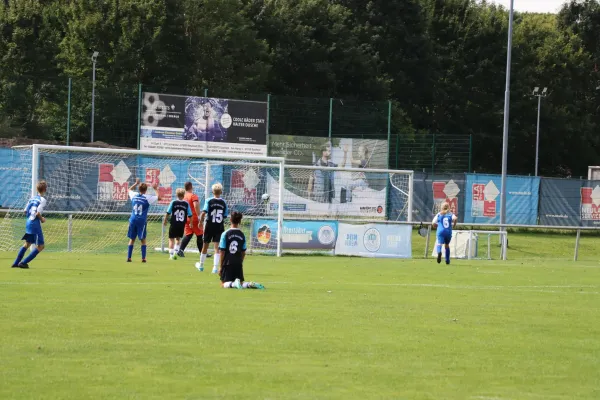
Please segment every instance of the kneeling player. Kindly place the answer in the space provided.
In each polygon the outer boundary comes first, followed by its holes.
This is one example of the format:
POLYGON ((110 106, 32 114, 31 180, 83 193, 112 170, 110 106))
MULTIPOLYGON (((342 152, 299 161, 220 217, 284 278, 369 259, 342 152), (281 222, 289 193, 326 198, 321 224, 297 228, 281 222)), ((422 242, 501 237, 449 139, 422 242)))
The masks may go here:
POLYGON ((178 188, 176 191, 177 199, 171 202, 167 210, 162 224, 165 226, 170 222, 169 233, 169 252, 171 260, 176 260, 180 245, 188 219, 191 223, 192 212, 189 203, 184 200, 185 192, 184 188, 178 188))
POLYGON ((243 232, 239 228, 243 215, 239 212, 233 212, 231 215, 231 228, 224 232, 221 237, 219 244, 220 260, 219 274, 221 281, 221 286, 224 288, 249 289, 264 289, 264 286, 259 283, 253 282, 244 282, 243 266, 246 250, 246 240, 243 232))
POLYGON ((442 204, 441 211, 434 218, 432 222, 432 226, 437 229, 437 244, 436 249, 438 254, 436 262, 441 263, 442 251, 442 245, 445 245, 446 252, 445 257, 446 264, 450 264, 450 247, 449 245, 452 238, 452 229, 456 226, 457 218, 450 210, 450 205, 446 202, 442 204))

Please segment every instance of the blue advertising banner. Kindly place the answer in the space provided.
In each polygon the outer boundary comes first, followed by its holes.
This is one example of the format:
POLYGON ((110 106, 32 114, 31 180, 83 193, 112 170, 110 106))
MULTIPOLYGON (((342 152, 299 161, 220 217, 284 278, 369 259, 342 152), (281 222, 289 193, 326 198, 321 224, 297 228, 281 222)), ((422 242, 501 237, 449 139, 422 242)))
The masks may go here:
MULTIPOLYGON (((466 174, 466 196, 464 218, 464 223, 485 223, 494 224, 500 222, 500 197, 501 175, 466 174)), ((508 176, 507 181, 506 216, 506 224, 516 224, 533 225, 537 224, 537 217, 540 181, 539 177, 528 177, 508 176)))
MULTIPOLYGON (((303 221, 285 220, 283 224, 282 245, 283 249, 296 249, 311 250, 315 249, 326 250, 332 250, 335 245, 337 236, 338 224, 336 221, 303 221)), ((253 249, 258 249, 273 250, 276 246, 276 240, 278 229, 276 220, 262 219, 253 220, 252 233, 252 245, 253 249)))
POLYGON ((572 226, 600 226, 600 181, 594 181, 548 178, 541 179, 540 194, 539 217, 539 225, 572 226))
POLYGON ((408 225, 370 224, 356 224, 338 223, 338 235, 335 250, 335 255, 344 255, 368 257, 395 258, 411 258, 412 254, 411 238, 412 234, 412 227, 408 225))
POLYGON ((31 164, 27 165, 23 165, 20 157, 17 151, 5 148, 0 148, 0 181, 3 182, 3 187, 0 191, 0 208, 17 208, 24 207, 23 202, 27 201, 31 193, 30 189, 31 183, 31 164))

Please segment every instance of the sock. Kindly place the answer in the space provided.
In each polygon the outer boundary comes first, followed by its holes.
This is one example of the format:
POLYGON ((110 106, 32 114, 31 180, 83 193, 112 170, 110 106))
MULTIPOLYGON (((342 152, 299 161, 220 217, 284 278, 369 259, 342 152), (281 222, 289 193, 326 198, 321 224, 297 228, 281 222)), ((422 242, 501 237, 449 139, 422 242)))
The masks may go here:
POLYGON ((179 251, 180 247, 178 244, 176 246, 175 244, 174 251, 176 253, 179 251))
POLYGON ((169 249, 169 255, 172 257, 175 252, 175 250, 173 249, 169 249))
POLYGON ((146 259, 146 255, 147 247, 146 245, 142 245, 141 247, 141 251, 142 259, 146 259))
POLYGON ((252 286, 251 282, 243 282, 242 285, 242 287, 246 289, 248 288, 252 288, 252 286))
POLYGON ((25 258, 22 262, 25 264, 27 264, 31 262, 39 253, 38 249, 36 248, 32 250, 28 257, 25 258))
POLYGON ((446 248, 446 252, 445 257, 446 263, 450 263, 450 248, 446 248))
POLYGON ((133 245, 129 245, 128 248, 128 257, 126 258, 131 259, 133 251, 133 247, 134 247, 133 245))
POLYGON ((203 242, 202 236, 198 236, 196 237, 197 247, 200 253, 202 252, 203 242))
POLYGON ((181 251, 185 251, 185 250, 193 235, 188 235, 184 237, 181 242, 180 249, 181 251))
POLYGON ((442 252, 442 246, 441 244, 437 244, 436 247, 436 251, 438 254, 442 252))
POLYGON ((220 254, 216 253, 214 256, 214 262, 213 264, 214 268, 218 268, 218 267, 220 264, 220 254))
POLYGON ((23 247, 21 247, 19 251, 16 260, 15 258, 14 264, 17 265, 20 263, 24 256, 27 250, 27 248, 23 247))
POLYGON ((207 254, 201 254, 200 261, 201 266, 203 266, 207 257, 207 254))
POLYGON ((224 288, 231 288, 233 283, 234 282, 224 282, 223 287, 224 288))

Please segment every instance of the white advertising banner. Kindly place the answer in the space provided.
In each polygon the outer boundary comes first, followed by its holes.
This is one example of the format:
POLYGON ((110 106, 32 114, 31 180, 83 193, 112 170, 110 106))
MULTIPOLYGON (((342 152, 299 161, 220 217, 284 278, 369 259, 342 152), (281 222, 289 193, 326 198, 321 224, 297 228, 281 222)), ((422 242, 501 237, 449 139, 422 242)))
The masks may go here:
POLYGON ((412 227, 409 225, 402 225, 380 224, 376 223, 370 224, 357 224, 339 223, 337 240, 335 250, 335 255, 342 255, 368 257, 393 258, 412 258, 412 227))

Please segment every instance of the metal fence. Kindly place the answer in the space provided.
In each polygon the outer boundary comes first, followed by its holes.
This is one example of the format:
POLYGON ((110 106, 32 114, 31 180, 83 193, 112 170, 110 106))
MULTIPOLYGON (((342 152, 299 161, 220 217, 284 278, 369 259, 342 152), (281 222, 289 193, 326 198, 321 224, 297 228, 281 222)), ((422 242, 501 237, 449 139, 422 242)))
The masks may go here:
MULTIPOLYGON (((401 112, 392 101, 366 101, 351 99, 299 97, 264 94, 234 93, 208 88, 195 93, 188 93, 186 89, 132 84, 108 85, 97 81, 95 88, 94 115, 94 140, 115 146, 137 148, 141 115, 142 93, 147 91, 160 93, 181 94, 266 101, 269 105, 268 134, 307 137, 366 139, 388 140, 388 168, 433 172, 458 172, 471 171, 472 153, 472 138, 468 135, 443 135, 432 133, 406 133, 409 129, 396 120, 401 112)), ((19 81, 0 90, 0 138, 25 137, 38 140, 45 139, 60 144, 86 143, 91 141, 92 83, 89 79, 64 79, 44 81, 34 78, 21 77, 19 81)))

